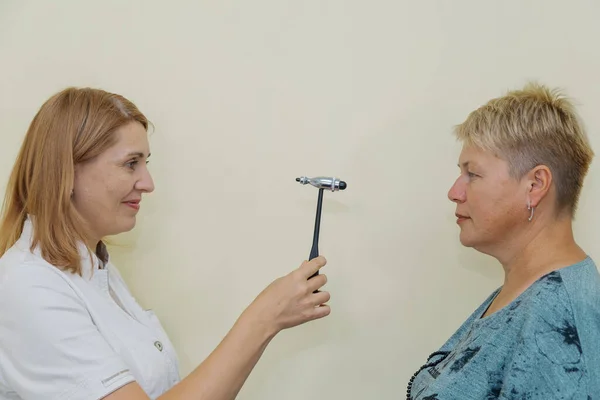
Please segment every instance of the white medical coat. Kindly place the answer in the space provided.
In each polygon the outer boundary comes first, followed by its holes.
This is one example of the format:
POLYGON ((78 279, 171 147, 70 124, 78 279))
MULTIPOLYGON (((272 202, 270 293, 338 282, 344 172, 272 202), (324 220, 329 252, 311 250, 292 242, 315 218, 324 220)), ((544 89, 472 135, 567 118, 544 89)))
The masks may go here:
POLYGON ((32 235, 32 221, 27 219, 21 238, 0 260, 0 400, 58 399, 63 400, 81 400, 100 399, 135 379, 151 399, 157 398, 179 381, 178 361, 174 348, 154 313, 141 307, 132 296, 116 268, 108 260, 102 269, 100 260, 94 254, 90 257, 82 244, 79 249, 82 257, 82 276, 62 271, 48 263, 41 256, 39 250, 29 251, 32 235))

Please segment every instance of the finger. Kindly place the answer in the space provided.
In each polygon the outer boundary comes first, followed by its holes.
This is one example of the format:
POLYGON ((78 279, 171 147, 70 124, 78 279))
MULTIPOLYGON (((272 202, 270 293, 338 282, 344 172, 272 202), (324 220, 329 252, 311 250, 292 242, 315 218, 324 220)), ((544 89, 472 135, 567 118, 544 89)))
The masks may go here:
POLYGON ((322 305, 314 308, 311 314, 311 319, 316 320, 314 319, 319 319, 325 317, 329 315, 331 311, 330 306, 326 305, 322 305))
POLYGON ((321 306, 328 302, 329 301, 331 297, 330 293, 326 291, 322 291, 312 295, 311 300, 311 304, 314 306, 321 306))
POLYGON ((305 261, 299 268, 303 277, 308 278, 313 275, 321 268, 326 265, 327 261, 323 256, 319 256, 309 261, 305 261))
POLYGON ((327 283, 327 276, 324 274, 319 274, 314 277, 309 279, 307 283, 308 285, 308 289, 312 292, 319 289, 327 283))

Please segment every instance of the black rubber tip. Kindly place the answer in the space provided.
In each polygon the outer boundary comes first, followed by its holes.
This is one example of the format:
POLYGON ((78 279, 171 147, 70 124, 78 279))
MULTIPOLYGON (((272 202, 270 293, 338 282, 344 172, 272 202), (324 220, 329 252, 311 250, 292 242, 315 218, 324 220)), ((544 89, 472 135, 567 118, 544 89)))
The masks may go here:
POLYGON ((300 182, 300 178, 296 178, 296 181, 299 182, 300 182))
POLYGON ((339 186, 340 190, 343 190, 347 188, 347 186, 346 182, 342 181, 340 181, 339 186))

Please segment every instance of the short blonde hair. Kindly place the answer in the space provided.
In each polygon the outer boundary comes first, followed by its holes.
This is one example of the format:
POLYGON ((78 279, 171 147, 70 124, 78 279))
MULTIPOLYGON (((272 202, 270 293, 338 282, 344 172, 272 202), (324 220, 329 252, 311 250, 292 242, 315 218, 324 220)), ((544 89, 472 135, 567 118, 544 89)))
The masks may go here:
POLYGON ((510 91, 504 96, 493 99, 469 114, 466 120, 455 128, 455 136, 466 145, 472 145, 492 152, 509 163, 511 176, 518 180, 537 165, 545 165, 550 169, 556 187, 557 203, 557 214, 566 210, 572 217, 576 210, 582 186, 594 154, 588 141, 587 135, 571 101, 561 93, 560 89, 552 89, 537 83, 528 83, 522 89, 510 91))
POLYGON ((116 142, 115 130, 132 121, 138 121, 148 130, 149 122, 133 103, 119 95, 93 88, 67 88, 51 97, 45 102, 32 120, 11 173, 3 204, 2 218, 0 224, 0 257, 20 238, 26 217, 32 216, 34 230, 32 248, 38 245, 45 260, 61 269, 81 274, 80 255, 77 242, 86 240, 82 227, 83 222, 70 201, 75 175, 75 165, 93 159, 116 142))

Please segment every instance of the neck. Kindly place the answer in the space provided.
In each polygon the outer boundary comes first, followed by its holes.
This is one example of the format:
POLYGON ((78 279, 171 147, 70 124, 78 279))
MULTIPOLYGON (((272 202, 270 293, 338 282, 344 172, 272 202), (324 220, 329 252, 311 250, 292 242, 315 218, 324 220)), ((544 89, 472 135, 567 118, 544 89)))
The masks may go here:
POLYGON ((553 271, 582 261, 587 255, 576 243, 573 235, 571 217, 549 221, 539 220, 535 222, 528 222, 529 226, 519 235, 513 235, 512 239, 502 245, 503 252, 488 253, 496 258, 501 264, 505 272, 504 284, 494 304, 486 314, 492 313, 508 304, 517 297, 539 278, 553 271))
POLYGON ((548 273, 560 268, 580 261, 586 257, 586 253, 575 242, 570 218, 564 218, 550 223, 541 222, 538 226, 534 224, 521 235, 515 237, 513 246, 509 246, 505 254, 501 254, 497 258, 503 266, 505 273, 505 284, 522 281, 535 280, 548 273))
POLYGON ((101 238, 97 238, 96 236, 89 235, 85 241, 86 246, 97 256, 102 260, 102 254, 99 254, 99 250, 101 250, 99 246, 101 242, 101 238))
POLYGON ((98 245, 102 238, 95 234, 93 230, 88 228, 87 228, 85 229, 84 230, 84 241, 87 247, 93 251, 95 252, 98 245))
POLYGON ((95 240, 88 240, 87 239, 86 244, 91 250, 96 251, 98 245, 100 241, 98 238, 98 240, 94 239, 95 240))

